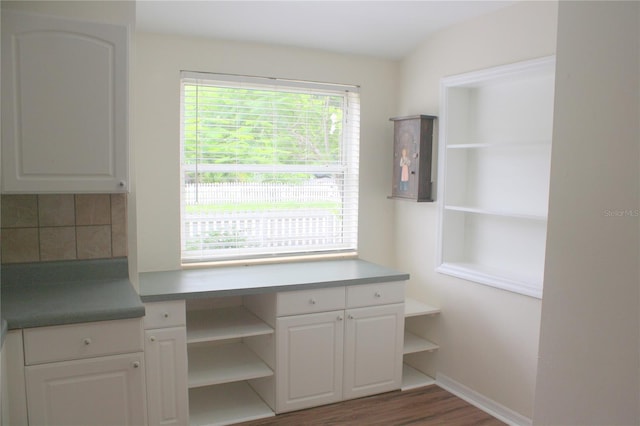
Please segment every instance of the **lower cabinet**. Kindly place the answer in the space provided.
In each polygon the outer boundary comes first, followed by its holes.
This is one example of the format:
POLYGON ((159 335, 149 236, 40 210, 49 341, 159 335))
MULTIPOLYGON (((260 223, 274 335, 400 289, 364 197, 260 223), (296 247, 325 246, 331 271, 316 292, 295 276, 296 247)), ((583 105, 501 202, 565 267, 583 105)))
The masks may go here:
POLYGON ((11 425, 174 425, 226 425, 281 413, 401 389, 404 328, 404 282, 394 282, 197 300, 188 304, 183 300, 147 303, 145 318, 14 330, 7 336, 3 353, 8 368, 2 370, 9 392, 2 395, 4 422, 11 425))
POLYGON ((345 330, 343 399, 352 399, 393 390, 401 388, 402 376, 404 313, 404 304, 394 304, 365 308, 346 310, 345 330))
POLYGON ((136 353, 53 363, 26 367, 25 376, 27 391, 29 425, 140 425, 145 423, 144 378, 143 353, 136 353))
POLYGON ((342 400, 344 325, 344 311, 332 311, 319 313, 278 318, 276 329, 277 351, 276 412, 283 412, 336 402, 342 400))
POLYGON ((404 288, 402 283, 386 283, 361 286, 355 291, 351 288, 337 288, 342 294, 336 292, 336 288, 284 293, 278 295, 278 310, 286 313, 321 310, 342 306, 348 309, 277 317, 276 325, 277 368, 276 373, 276 413, 285 412, 400 389, 402 380, 403 337, 404 323, 404 288), (349 309, 349 306, 365 306, 349 309))
POLYGON ((144 319, 145 335, 145 342, 144 346, 146 367, 147 408, 149 426, 164 425, 189 425, 187 381, 187 346, 185 320, 185 301, 172 301, 145 304, 146 314, 144 319))
POLYGON ((148 422, 150 426, 159 425, 188 425, 188 402, 186 373, 187 369, 186 352, 186 335, 184 326, 170 328, 149 330, 145 331, 145 355, 147 379, 147 402, 148 422))
POLYGON ((22 330, 10 330, 5 337, 4 345, 2 350, 3 354, 2 363, 3 363, 2 374, 2 426, 28 426, 26 392, 24 378, 24 350, 22 330))
POLYGON ((26 389, 26 402, 29 425, 63 425, 67 426, 82 425, 140 425, 146 423, 145 367, 142 340, 142 325, 140 319, 132 319, 24 329, 22 333, 24 348, 24 381, 26 389))

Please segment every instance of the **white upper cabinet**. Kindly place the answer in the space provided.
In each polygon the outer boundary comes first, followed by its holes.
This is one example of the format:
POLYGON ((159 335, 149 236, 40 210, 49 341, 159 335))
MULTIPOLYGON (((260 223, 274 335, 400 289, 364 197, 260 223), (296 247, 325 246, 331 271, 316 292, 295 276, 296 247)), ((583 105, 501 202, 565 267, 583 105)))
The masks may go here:
POLYGON ((128 81, 129 35, 127 26, 65 19, 3 10, 2 17, 2 191, 6 193, 43 193, 122 192, 128 190, 128 81))
POLYGON ((440 136, 440 227, 438 271, 484 284, 536 297, 541 297, 545 252, 553 114, 555 66, 554 58, 549 57, 446 78, 442 81, 440 136))

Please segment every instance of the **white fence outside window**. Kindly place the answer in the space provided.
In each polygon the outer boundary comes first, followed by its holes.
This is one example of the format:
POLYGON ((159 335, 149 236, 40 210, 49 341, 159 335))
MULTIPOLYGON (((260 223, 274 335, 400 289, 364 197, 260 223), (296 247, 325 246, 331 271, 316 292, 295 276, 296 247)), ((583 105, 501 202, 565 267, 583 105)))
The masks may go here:
POLYGON ((315 181, 294 185, 282 183, 220 183, 186 184, 183 191, 183 202, 185 206, 198 205, 209 205, 233 203, 269 203, 286 201, 299 202, 340 202, 340 192, 337 185, 333 179, 319 179, 315 181))
MULTIPOLYGON (((271 211, 208 211, 185 212, 182 220, 183 230, 183 245, 197 246, 200 251, 206 251, 228 248, 280 247, 291 248, 304 248, 321 245, 331 246, 341 244, 343 240, 343 226, 339 216, 330 208, 317 208, 312 205, 308 208, 271 211)), ((186 185, 183 192, 183 202, 185 206, 254 203, 272 204, 277 202, 314 203, 326 203, 340 205, 340 192, 332 179, 321 179, 325 182, 312 182, 307 184, 293 185, 274 183, 221 183, 193 185, 186 185)))

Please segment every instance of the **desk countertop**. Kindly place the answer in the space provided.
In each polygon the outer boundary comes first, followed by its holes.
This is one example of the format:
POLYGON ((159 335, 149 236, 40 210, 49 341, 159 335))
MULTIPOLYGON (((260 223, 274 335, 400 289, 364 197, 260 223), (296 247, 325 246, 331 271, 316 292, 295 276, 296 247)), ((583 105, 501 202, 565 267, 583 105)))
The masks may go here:
POLYGON ((140 273, 140 295, 143 302, 151 302, 171 300, 234 296, 315 288, 333 287, 395 281, 403 281, 409 279, 409 274, 398 271, 359 259, 328 260, 292 263, 226 267, 159 272, 140 273))

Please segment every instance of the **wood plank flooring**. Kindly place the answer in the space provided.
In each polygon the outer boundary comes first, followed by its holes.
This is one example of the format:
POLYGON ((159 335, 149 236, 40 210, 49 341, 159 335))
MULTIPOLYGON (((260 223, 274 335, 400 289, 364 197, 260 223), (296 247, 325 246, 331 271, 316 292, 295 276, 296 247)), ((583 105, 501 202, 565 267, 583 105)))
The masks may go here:
POLYGON ((378 425, 383 426, 422 425, 471 426, 469 425, 496 426, 506 424, 480 410, 436 385, 433 385, 408 391, 396 391, 374 396, 283 414, 265 419, 242 423, 243 426, 266 426, 270 425, 285 426, 313 426, 328 425, 363 426, 378 425))

